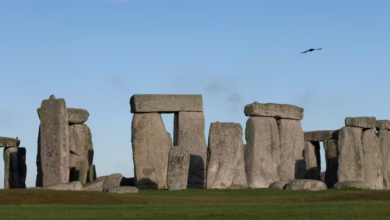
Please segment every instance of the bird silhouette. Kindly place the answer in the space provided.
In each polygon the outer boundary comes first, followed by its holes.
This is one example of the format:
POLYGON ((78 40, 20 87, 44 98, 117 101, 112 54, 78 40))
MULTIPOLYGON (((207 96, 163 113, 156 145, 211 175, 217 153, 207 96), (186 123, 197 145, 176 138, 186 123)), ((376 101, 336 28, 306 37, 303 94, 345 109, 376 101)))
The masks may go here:
POLYGON ((301 53, 313 52, 315 50, 320 50, 323 48, 314 49, 316 48, 313 48, 309 49, 301 53))

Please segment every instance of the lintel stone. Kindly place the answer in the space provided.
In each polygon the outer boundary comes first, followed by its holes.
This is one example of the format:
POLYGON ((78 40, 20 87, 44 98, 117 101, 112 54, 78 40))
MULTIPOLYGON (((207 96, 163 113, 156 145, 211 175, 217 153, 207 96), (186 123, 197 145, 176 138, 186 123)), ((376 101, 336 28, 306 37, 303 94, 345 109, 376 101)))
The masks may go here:
POLYGON ((293 105, 268 103, 264 104, 256 102, 254 102, 254 103, 246 105, 244 111, 245 115, 248 116, 255 116, 272 117, 284 119, 290 119, 301 120, 303 119, 303 115, 304 109, 293 105))
POLYGON ((0 137, 0 147, 17 147, 20 145, 20 141, 21 140, 12 138, 4 137, 0 137))
POLYGON ((376 123, 376 128, 379 130, 390 130, 390 121, 388 120, 377 120, 376 123))
POLYGON ((164 113, 187 112, 203 112, 203 106, 202 95, 133 95, 130 100, 131 109, 131 113, 164 113))
POLYGON ((338 139, 338 130, 318 130, 320 131, 316 131, 304 132, 304 137, 306 141, 310 141, 314 142, 318 141, 322 141, 330 139, 338 139))
POLYGON ((377 126, 376 118, 374 117, 346 117, 345 120, 345 125, 349 127, 353 127, 368 128, 373 128, 377 126))
POLYGON ((68 123, 71 124, 81 124, 85 123, 88 119, 89 115, 89 112, 88 111, 84 109, 72 108, 67 108, 68 114, 68 123))

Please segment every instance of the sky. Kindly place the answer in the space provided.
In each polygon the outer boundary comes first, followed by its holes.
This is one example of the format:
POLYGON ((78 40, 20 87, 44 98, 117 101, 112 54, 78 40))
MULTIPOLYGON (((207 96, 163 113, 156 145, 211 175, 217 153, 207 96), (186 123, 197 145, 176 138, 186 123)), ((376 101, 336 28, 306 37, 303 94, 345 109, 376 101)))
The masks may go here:
MULTIPOLYGON (((52 94, 66 100, 67 107, 87 109, 90 114, 87 124, 91 129, 95 154, 94 160, 98 176, 120 173, 128 178, 134 176, 131 143, 131 128, 132 116, 129 103, 130 97, 135 94, 202 94, 206 124, 205 134, 207 140, 210 124, 217 121, 241 123, 244 132, 247 118, 244 114, 244 106, 253 102, 290 104, 305 108, 302 126, 304 131, 340 129, 343 125, 345 117, 374 116, 378 119, 390 119, 389 74, 390 29, 388 28, 390 1, 331 0, 323 1, 301 0, 276 0, 272 1, 252 0, 70 0, 63 1, 42 0, 0 0, 0 136, 20 138, 22 147, 27 148, 27 187, 35 187, 38 127, 40 123, 37 113, 42 101, 52 94), (320 51, 302 54, 305 49, 321 47, 320 51)), ((173 115, 165 114, 163 118, 167 131, 173 133, 173 115)), ((0 162, 0 188, 3 188, 4 164, 0 162)), ((322 160, 323 171, 326 163, 322 160)))

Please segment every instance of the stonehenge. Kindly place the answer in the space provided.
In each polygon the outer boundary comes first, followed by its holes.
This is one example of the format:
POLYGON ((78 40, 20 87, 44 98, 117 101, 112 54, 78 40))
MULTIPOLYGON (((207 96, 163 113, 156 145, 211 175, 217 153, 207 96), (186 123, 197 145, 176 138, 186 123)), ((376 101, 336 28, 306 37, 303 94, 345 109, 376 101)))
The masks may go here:
MULTIPOLYGON (((189 188, 202 189, 231 189, 264 188, 313 191, 317 190, 354 188, 375 190, 390 189, 390 120, 378 120, 374 117, 345 117, 345 126, 334 130, 302 131, 302 124, 304 109, 294 105, 252 102, 244 107, 244 113, 248 118, 244 129, 240 124, 231 122, 212 122, 206 139, 202 95, 135 95, 130 98, 130 111, 133 115, 131 126, 131 142, 134 166, 134 177, 127 178, 118 173, 97 177, 95 164, 93 163, 94 153, 91 130, 86 123, 90 115, 86 109, 68 108, 64 99, 58 99, 52 94, 49 99, 43 101, 37 111, 40 122, 38 134, 36 163, 37 167, 36 187, 40 189, 65 190, 80 190, 122 194, 136 193, 140 190, 184 190, 189 188), (166 129, 161 114, 174 114, 174 128, 171 135, 166 129), (321 145, 325 153, 325 167, 321 167, 321 145)), ((17 138, 0 137, 0 147, 4 148, 3 154, 4 164, 4 189, 26 189, 26 148, 19 146, 21 141, 17 138)))

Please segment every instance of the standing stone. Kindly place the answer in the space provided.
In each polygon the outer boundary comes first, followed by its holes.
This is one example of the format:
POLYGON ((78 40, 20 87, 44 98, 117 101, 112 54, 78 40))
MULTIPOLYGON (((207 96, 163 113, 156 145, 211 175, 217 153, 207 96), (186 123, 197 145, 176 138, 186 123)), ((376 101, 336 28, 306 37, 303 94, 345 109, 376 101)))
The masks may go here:
POLYGON ((190 155, 190 164, 188 178, 188 188, 205 188, 206 180, 207 147, 206 142, 204 131, 205 131, 205 121, 203 112, 179 112, 175 114, 174 123, 174 145, 176 146, 183 147, 190 155))
POLYGON ((251 117, 247 120, 245 133, 246 143, 244 156, 245 160, 245 170, 249 188, 267 188, 270 184, 279 180, 280 160, 280 147, 278 125, 277 127, 276 119, 271 117, 251 117))
POLYGON ((168 155, 172 145, 172 140, 170 135, 166 130, 162 120, 161 114, 157 113, 148 113, 140 114, 136 113, 133 117, 132 128, 132 144, 135 173, 137 187, 140 189, 167 189, 167 177, 168 155))
POLYGON ((363 167, 364 179, 364 183, 367 188, 370 189, 380 190, 383 189, 382 161, 381 156, 380 148, 376 134, 375 129, 370 129, 363 131, 363 136, 362 140, 363 144, 364 166, 363 167))
POLYGON ((304 138, 300 120, 281 119, 277 121, 279 130, 280 142, 280 164, 281 162, 280 171, 280 181, 290 181, 293 179, 304 179, 306 171, 306 163, 304 157, 304 147, 305 149, 304 138))
POLYGON ((209 142, 210 159, 207 172, 207 188, 210 189, 247 188, 246 178, 241 179, 236 179, 236 182, 233 181, 237 175, 244 177, 245 170, 243 161, 238 161, 244 159, 243 155, 242 128, 240 124, 236 123, 212 123, 210 127, 209 142))
POLYGON ((183 147, 175 146, 170 149, 169 153, 168 166, 168 177, 167 183, 169 191, 170 190, 179 190, 186 189, 187 187, 188 178, 188 174, 190 162, 190 156, 186 150, 183 147))
POLYGON ((87 182, 87 176, 89 169, 92 164, 94 151, 93 152, 92 136, 91 132, 89 128, 86 124, 75 124, 69 126, 69 141, 70 159, 69 163, 70 175, 70 181, 79 181, 84 184, 87 182), (79 179, 80 176, 83 179, 79 179))
POLYGON ((334 184, 338 182, 337 176, 338 166, 338 139, 331 139, 329 140, 325 140, 323 143, 325 154, 326 163, 325 182, 328 188, 333 188, 334 184))
POLYGON ((338 173, 337 171, 338 182, 351 181, 364 181, 363 172, 364 160, 363 156, 362 137, 362 128, 354 127, 344 127, 340 129, 338 143, 339 158, 338 161, 338 173))
POLYGON ((383 181, 384 189, 390 189, 390 141, 390 134, 388 130, 379 130, 378 135, 378 140, 380 148, 381 157, 382 161, 382 167, 383 181))
POLYGON ((316 142, 305 141, 305 154, 306 170, 305 179, 321 180, 320 177, 321 166, 320 155, 320 144, 318 141, 316 142))
POLYGON ((88 178, 87 182, 92 182, 96 180, 97 176, 96 172, 96 168, 94 164, 92 164, 89 169, 88 174, 88 178))
POLYGON ((27 171, 26 162, 26 150, 27 149, 23 148, 9 147, 11 148, 5 148, 4 151, 3 156, 5 165, 4 168, 4 189, 11 189, 22 188, 22 189, 26 188, 26 184, 25 183, 27 171))
POLYGON ((37 183, 42 183, 42 186, 46 186, 69 182, 69 139, 68 118, 66 104, 64 99, 57 99, 52 95, 49 100, 42 101, 41 108, 37 110, 41 121, 38 149, 39 147, 38 154, 39 158, 36 160, 40 161, 40 167, 38 167, 38 177, 42 177, 42 181, 37 180, 37 183), (39 175, 39 170, 41 169, 42 175, 39 175))

